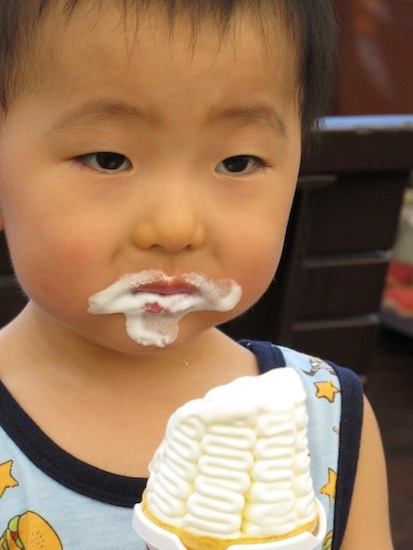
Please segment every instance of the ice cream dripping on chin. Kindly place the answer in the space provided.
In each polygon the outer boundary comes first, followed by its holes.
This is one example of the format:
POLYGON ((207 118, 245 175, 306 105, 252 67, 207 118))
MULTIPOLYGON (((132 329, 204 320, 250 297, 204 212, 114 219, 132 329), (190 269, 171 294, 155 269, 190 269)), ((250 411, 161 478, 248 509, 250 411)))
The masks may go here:
POLYGON ((146 270, 136 273, 126 274, 105 289, 90 296, 88 312, 92 314, 113 314, 120 313, 125 316, 127 334, 136 343, 146 346, 164 347, 171 344, 176 340, 179 330, 179 321, 188 314, 197 311, 219 311, 224 312, 232 310, 238 303, 242 294, 241 288, 233 279, 224 279, 214 280, 201 273, 185 273, 178 276, 170 276, 161 271, 155 270, 146 270))

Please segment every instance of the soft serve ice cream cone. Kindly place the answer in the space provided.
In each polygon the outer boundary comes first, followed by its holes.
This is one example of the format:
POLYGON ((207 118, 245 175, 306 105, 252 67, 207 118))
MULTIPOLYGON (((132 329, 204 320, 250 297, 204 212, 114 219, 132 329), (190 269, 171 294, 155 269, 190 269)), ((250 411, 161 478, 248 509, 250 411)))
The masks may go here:
POLYGON ((298 374, 291 367, 274 370, 257 377, 244 377, 212 390, 203 398, 189 402, 175 412, 169 421, 165 437, 150 464, 150 474, 142 503, 135 507, 134 526, 151 549, 168 550, 231 550, 252 548, 273 549, 312 549, 321 541, 325 533, 325 520, 322 509, 315 497, 311 478, 307 436, 306 394, 298 374))

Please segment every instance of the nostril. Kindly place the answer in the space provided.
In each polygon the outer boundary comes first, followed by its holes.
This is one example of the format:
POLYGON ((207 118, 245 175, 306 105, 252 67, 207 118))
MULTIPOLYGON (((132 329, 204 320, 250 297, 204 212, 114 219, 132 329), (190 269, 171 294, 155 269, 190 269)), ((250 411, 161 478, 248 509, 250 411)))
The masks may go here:
POLYGON ((204 244, 205 240, 206 232, 201 222, 178 215, 171 219, 167 217, 162 219, 154 217, 151 221, 139 222, 137 223, 133 233, 133 239, 135 246, 144 249, 148 249, 154 247, 159 247, 168 252, 178 252, 185 249, 189 249, 193 250, 198 249, 204 244))

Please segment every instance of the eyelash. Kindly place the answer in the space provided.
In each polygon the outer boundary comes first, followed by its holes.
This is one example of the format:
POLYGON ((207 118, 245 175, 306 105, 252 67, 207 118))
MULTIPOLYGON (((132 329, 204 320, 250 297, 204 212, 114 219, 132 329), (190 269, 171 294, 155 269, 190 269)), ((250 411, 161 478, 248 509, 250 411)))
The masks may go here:
POLYGON ((220 162, 217 166, 216 171, 220 173, 220 172, 224 170, 218 168, 222 165, 223 167, 225 163, 231 164, 235 167, 237 163, 241 164, 241 168, 246 162, 246 166, 242 170, 228 171, 228 166, 224 173, 229 174, 236 176, 238 175, 241 176, 250 174, 255 172, 259 170, 263 170, 267 168, 267 164, 263 160, 258 157, 251 155, 234 155, 236 156, 229 157, 220 162))
MULTIPOLYGON (((107 173, 114 173, 131 170, 132 165, 128 158, 120 153, 109 152, 101 152, 91 153, 79 156, 75 160, 85 166, 97 171, 101 171, 107 173)), ((227 158, 220 162, 215 169, 217 173, 223 173, 235 176, 240 176, 247 175, 266 168, 267 166, 262 159, 252 155, 236 155, 227 158)))
POLYGON ((79 156, 75 160, 81 164, 86 166, 94 170, 101 171, 107 173, 114 173, 122 171, 131 171, 132 165, 128 158, 124 155, 107 151, 109 152, 101 152, 91 153, 79 156), (99 165, 99 161, 104 165, 104 161, 108 162, 108 166, 99 165), (126 162, 126 167, 121 167, 125 164, 126 162))

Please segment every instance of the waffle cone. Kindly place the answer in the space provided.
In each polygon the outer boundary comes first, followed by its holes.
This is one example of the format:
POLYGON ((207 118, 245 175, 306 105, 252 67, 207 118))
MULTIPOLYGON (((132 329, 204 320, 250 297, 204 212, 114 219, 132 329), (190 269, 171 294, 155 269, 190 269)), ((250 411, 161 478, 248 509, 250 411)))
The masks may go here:
POLYGON ((162 521, 155 516, 151 509, 144 494, 142 505, 142 511, 149 520, 160 527, 177 535, 180 540, 187 550, 226 550, 233 545, 246 544, 258 544, 281 541, 295 536, 301 533, 308 532, 312 533, 316 531, 318 526, 318 518, 294 530, 283 535, 260 537, 250 537, 246 536, 235 538, 217 538, 200 534, 180 528, 162 521))

